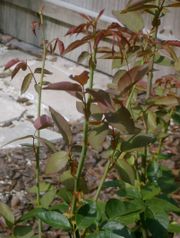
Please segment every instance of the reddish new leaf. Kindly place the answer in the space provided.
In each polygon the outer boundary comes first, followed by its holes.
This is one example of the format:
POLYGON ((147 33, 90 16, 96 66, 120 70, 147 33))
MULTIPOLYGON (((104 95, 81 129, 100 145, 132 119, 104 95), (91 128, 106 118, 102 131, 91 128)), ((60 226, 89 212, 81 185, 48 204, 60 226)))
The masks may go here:
POLYGON ((79 75, 72 76, 71 74, 70 78, 77 82, 81 84, 82 86, 86 84, 89 78, 88 74, 89 76, 89 72, 85 70, 86 71, 84 71, 79 75))
POLYGON ((79 13, 79 15, 88 21, 92 21, 94 19, 90 16, 86 15, 82 13, 79 13))
POLYGON ((176 2, 178 3, 173 3, 166 6, 167 7, 180 7, 180 2, 176 2))
POLYGON ((19 71, 21 68, 24 72, 27 68, 27 63, 23 61, 21 61, 21 62, 17 64, 15 68, 12 72, 11 78, 12 80, 19 71))
POLYGON ((36 32, 37 26, 39 29, 40 23, 36 21, 32 21, 32 25, 31 28, 32 26, 32 31, 35 36, 36 36, 36 32))
POLYGON ((53 120, 54 121, 56 125, 59 130, 59 131, 62 135, 67 144, 70 145, 72 142, 72 133, 70 127, 68 123, 63 116, 54 110, 53 108, 49 107, 49 109, 51 113, 53 120))
POLYGON ((143 79, 143 78, 147 73, 149 69, 149 67, 146 63, 145 65, 137 66, 136 66, 125 73, 118 81, 118 89, 120 93, 124 93, 130 89, 134 84, 143 79))
POLYGON ((21 61, 17 58, 15 59, 13 59, 6 63, 4 67, 4 70, 6 70, 10 68, 19 62, 21 61))
POLYGON ((178 40, 167 40, 169 41, 164 41, 164 43, 170 45, 171 46, 180 47, 180 41, 178 40))
POLYGON ((111 125, 115 128, 119 130, 122 134, 133 134, 137 133, 138 129, 135 127, 134 122, 130 113, 125 107, 121 107, 118 111, 114 112, 110 112, 105 114, 105 117, 106 119, 109 123, 111 125))
POLYGON ((76 83, 72 83, 67 81, 64 81, 60 82, 47 84, 49 85, 42 89, 58 90, 67 91, 67 92, 69 91, 82 92, 82 89, 80 85, 76 83))
POLYGON ((84 37, 80 40, 77 40, 73 42, 64 50, 64 54, 66 54, 75 49, 81 46, 86 43, 91 39, 94 37, 91 35, 89 35, 84 37))
POLYGON ((98 22, 98 21, 103 14, 105 10, 106 9, 102 9, 99 13, 96 19, 96 22, 98 22))
POLYGON ((66 34, 66 36, 69 35, 76 34, 80 34, 78 33, 84 32, 85 28, 87 25, 86 23, 84 23, 80 24, 81 25, 71 27, 66 34))
POLYGON ((60 55, 62 55, 63 54, 65 49, 64 44, 58 37, 56 40, 57 41, 57 45, 59 50, 60 55))
POLYGON ((109 93, 107 93, 107 92, 103 90, 87 89, 87 91, 89 94, 93 96, 94 100, 94 101, 98 103, 100 107, 106 111, 109 110, 107 111, 112 111, 114 110, 111 99, 109 93))
POLYGON ((42 115, 39 117, 34 121, 34 127, 38 130, 43 129, 49 127, 51 127, 53 124, 51 118, 47 115, 43 114, 45 115, 42 115))

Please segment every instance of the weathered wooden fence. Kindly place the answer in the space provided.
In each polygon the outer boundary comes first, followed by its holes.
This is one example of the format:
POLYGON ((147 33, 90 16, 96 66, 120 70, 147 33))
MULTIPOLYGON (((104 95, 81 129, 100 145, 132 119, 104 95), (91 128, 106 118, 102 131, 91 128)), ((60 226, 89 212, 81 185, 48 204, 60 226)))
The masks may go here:
MULTIPOLYGON (((76 13, 81 12, 95 17, 100 10, 105 9, 105 13, 102 18, 101 25, 103 25, 113 21, 114 19, 111 12, 114 10, 123 9, 128 1, 126 0, 0 0, 0 31, 11 35, 16 37, 21 40, 35 45, 39 45, 40 39, 35 37, 32 33, 31 28, 31 22, 37 19, 37 13, 41 5, 45 5, 46 27, 46 35, 48 40, 58 37, 62 38, 67 44, 72 40, 68 37, 64 38, 64 34, 66 33, 68 28, 73 25, 76 25, 82 22, 82 18, 76 13)), ((180 26, 179 28, 180 20, 180 13, 179 9, 173 9, 173 13, 171 10, 164 18, 160 30, 159 37, 163 39, 180 39, 180 26)), ((98 65, 98 69, 111 74, 112 72, 111 65, 109 61, 104 60, 98 65)), ((77 50, 73 52, 68 54, 67 56, 69 59, 76 60, 78 55, 80 51, 77 50)), ((145 17, 146 27, 148 28, 150 23, 149 19, 145 17)))

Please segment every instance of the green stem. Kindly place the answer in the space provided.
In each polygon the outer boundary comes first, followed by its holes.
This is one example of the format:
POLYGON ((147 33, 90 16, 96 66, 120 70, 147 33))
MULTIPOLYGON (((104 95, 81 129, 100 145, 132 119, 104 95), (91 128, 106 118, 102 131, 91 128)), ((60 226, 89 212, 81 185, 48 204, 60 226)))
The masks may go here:
MULTIPOLYGON (((157 49, 156 44, 153 48, 152 53, 152 57, 151 59, 149 71, 147 85, 147 92, 146 97, 149 98, 151 96, 153 80, 153 75, 154 75, 153 73, 155 57, 156 47, 157 49)), ((159 8, 158 13, 155 15, 154 20, 158 21, 156 22, 160 21, 160 15, 163 8, 164 1, 163 1, 160 7, 160 2, 162 1, 158 0, 157 0, 157 4, 159 8)), ((151 31, 154 42, 157 39, 157 35, 159 26, 158 22, 157 25, 153 27, 151 31)))
MULTIPOLYGON (((97 201, 100 193, 101 191, 106 178, 111 167, 112 163, 116 161, 114 158, 114 157, 116 150, 116 148, 113 152, 112 157, 113 158, 109 159, 105 167, 103 175, 100 182, 94 198, 95 201, 97 201)), ((119 159, 121 160, 125 155, 126 154, 125 152, 121 152, 121 153, 118 158, 119 159)))
MULTIPOLYGON (((44 76, 44 72, 46 57, 46 51, 45 38, 44 25, 43 21, 43 17, 42 13, 40 13, 40 17, 42 29, 43 48, 42 59, 42 64, 40 80, 39 84, 38 97, 37 114, 37 118, 41 116, 41 112, 42 96, 42 89, 44 76)), ((37 130, 37 142, 36 159, 36 184, 37 190, 36 194, 37 198, 37 206, 39 207, 41 206, 40 195, 40 139, 39 141, 40 135, 40 130, 37 130)), ((42 234, 42 224, 40 220, 38 222, 38 237, 41 238, 42 234)))
POLYGON ((112 161, 109 159, 105 167, 103 176, 102 177, 99 185, 95 195, 94 200, 97 201, 102 188, 105 180, 109 171, 111 164, 112 161))
MULTIPOLYGON (((88 143, 88 137, 89 123, 90 111, 91 101, 91 97, 89 94, 88 97, 86 105, 86 112, 85 119, 83 127, 83 145, 80 157, 80 161, 79 162, 74 185, 74 194, 72 204, 72 210, 73 214, 75 212, 76 204, 76 195, 79 190, 79 185, 81 177, 82 171, 86 157, 87 153, 88 143)), ((95 70, 94 65, 90 65, 92 66, 90 67, 89 84, 89 88, 91 89, 93 88, 94 72, 95 70)), ((96 58, 96 52, 94 52, 92 56, 92 59, 93 63, 94 64, 95 64, 96 58)))

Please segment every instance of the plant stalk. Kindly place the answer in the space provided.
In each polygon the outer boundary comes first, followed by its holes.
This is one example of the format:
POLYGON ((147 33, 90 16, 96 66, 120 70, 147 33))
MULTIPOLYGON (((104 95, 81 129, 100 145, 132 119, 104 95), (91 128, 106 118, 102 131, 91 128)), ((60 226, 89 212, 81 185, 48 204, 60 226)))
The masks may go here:
MULTIPOLYGON (((77 170, 76 177, 74 185, 74 194, 72 204, 72 210, 73 214, 75 212, 76 204, 76 196, 79 189, 79 185, 81 177, 83 166, 84 168, 84 163, 86 158, 88 146, 88 139, 89 121, 91 101, 91 97, 89 94, 88 97, 86 105, 86 112, 85 119, 83 127, 83 145, 80 157, 80 159, 77 170)), ((95 69, 93 65, 92 64, 90 68, 89 83, 89 88, 92 89, 93 87, 94 73, 95 69)), ((92 58, 93 64, 95 63, 96 57, 96 52, 94 51, 92 58)))
POLYGON ((102 188, 105 180, 109 171, 111 164, 112 160, 111 162, 110 158, 106 165, 104 171, 104 173, 102 177, 99 185, 95 195, 94 200, 97 201, 102 188))
MULTIPOLYGON (((157 49, 156 44, 153 49, 152 56, 151 60, 150 65, 148 76, 147 87, 147 91, 146 98, 149 98, 150 97, 152 92, 153 78, 153 73, 155 57, 156 47, 157 49)), ((163 8, 164 1, 160 4, 161 1, 159 0, 157 0, 157 6, 159 7, 158 12, 153 19, 157 21, 157 22, 160 21, 160 15, 163 8)), ((152 28, 151 32, 153 40, 156 41, 157 39, 157 35, 159 27, 159 26, 158 22, 157 25, 152 28)))
MULTIPOLYGON (((42 60, 42 64, 40 80, 38 86, 39 84, 38 97, 37 114, 37 118, 41 116, 41 112, 42 96, 42 90, 44 75, 45 64, 46 58, 46 53, 45 36, 44 25, 42 12, 40 12, 40 21, 42 28, 42 35, 43 45, 42 60)), ((37 198, 37 206, 39 207, 41 206, 40 195, 40 140, 39 140, 41 132, 39 131, 41 130, 37 130, 37 141, 36 160, 36 184, 37 190, 36 194, 37 198)), ((38 237, 41 238, 42 234, 42 223, 39 219, 38 221, 38 237)))

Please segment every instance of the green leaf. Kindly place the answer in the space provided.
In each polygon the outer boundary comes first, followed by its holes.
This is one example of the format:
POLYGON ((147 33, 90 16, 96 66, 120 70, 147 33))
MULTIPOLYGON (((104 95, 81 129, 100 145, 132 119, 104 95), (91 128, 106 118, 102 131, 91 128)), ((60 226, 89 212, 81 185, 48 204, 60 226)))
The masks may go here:
POLYGON ((122 158, 118 159, 116 164, 117 170, 121 179, 126 182, 132 184, 134 184, 136 176, 134 168, 124 159, 120 159, 122 158))
POLYGON ((138 129, 135 127, 134 122, 129 111, 125 107, 121 107, 118 111, 114 112, 110 112, 105 114, 105 117, 108 122, 115 128, 119 130, 122 134, 132 134, 137 133, 138 129))
POLYGON ((96 204, 95 202, 91 202, 89 203, 88 203, 82 206, 78 211, 75 217, 76 223, 77 223, 77 227, 80 229, 85 229, 91 226, 91 225, 96 223, 97 217, 97 211, 96 204))
POLYGON ((33 75, 34 74, 30 73, 25 76, 21 86, 21 94, 25 93, 28 89, 32 80, 33 76, 33 75))
POLYGON ((49 209, 49 210, 56 211, 57 211, 64 214, 65 213, 67 212, 68 214, 69 209, 69 205, 67 203, 63 202, 63 203, 56 205, 51 206, 49 209))
POLYGON ((143 199, 143 200, 147 200, 151 199, 156 196, 160 194, 161 190, 159 187, 159 186, 151 184, 148 184, 150 185, 146 185, 143 189, 142 187, 141 191, 143 199))
POLYGON ((129 12, 125 13, 121 13, 120 11, 113 11, 113 15, 117 18, 117 20, 127 27, 129 29, 134 32, 138 32, 142 30, 144 26, 143 18, 142 18, 140 14, 133 12, 127 13, 129 12))
POLYGON ((156 114, 156 113, 150 110, 148 110, 147 113, 147 120, 148 128, 150 132, 153 131, 155 131, 157 129, 156 114))
POLYGON ((170 225, 169 223, 168 231, 172 233, 179 234, 180 234, 180 224, 172 223, 170 225))
POLYGON ((72 175, 70 170, 65 171, 63 174, 60 175, 60 181, 66 188, 67 189, 71 191, 73 191, 74 187, 74 181, 75 179, 72 175))
MULTIPOLYGON (((48 183, 44 182, 40 182, 39 184, 40 190, 40 192, 45 192, 50 189, 51 185, 48 183)), ((35 185, 31 187, 28 189, 28 192, 32 193, 36 193, 37 191, 37 186, 35 185)))
POLYGON ((66 143, 70 145, 72 142, 72 133, 70 127, 68 123, 62 115, 61 115, 52 108, 50 106, 49 109, 51 113, 53 119, 55 123, 63 137, 66 142, 66 143))
POLYGON ((55 198, 56 194, 56 189, 52 189, 48 191, 41 197, 41 206, 44 208, 48 208, 49 206, 55 198))
POLYGON ((153 199, 146 201, 147 206, 153 208, 154 210, 158 210, 158 207, 164 211, 168 213, 169 212, 180 212, 180 208, 177 207, 176 204, 172 203, 173 202, 169 199, 165 197, 159 198, 154 197, 153 199))
POLYGON ((88 141, 91 146, 97 151, 100 151, 101 150, 103 146, 103 142, 104 142, 106 137, 108 133, 108 128, 107 124, 104 124, 93 128, 89 133, 88 141))
POLYGON ((88 235, 87 238, 124 238, 126 237, 117 234, 112 231, 106 230, 104 231, 100 231, 96 233, 88 235))
POLYGON ((120 223, 116 221, 109 221, 103 225, 102 229, 106 231, 108 231, 108 230, 114 233, 115 234, 119 235, 125 238, 132 238, 131 234, 130 233, 126 227, 120 223))
POLYGON ((53 211, 47 210, 43 208, 37 208, 35 209, 34 209, 22 216, 21 219, 23 221, 28 220, 34 218, 32 217, 38 218, 45 223, 53 227, 54 228, 65 230, 71 230, 71 225, 68 219, 62 214, 56 211, 53 211))
POLYGON ((85 51, 81 52, 81 53, 78 58, 77 61, 79 63, 83 63, 83 61, 87 59, 89 56, 89 52, 88 51, 85 51))
POLYGON ((144 209, 144 205, 142 201, 143 200, 137 199, 130 201, 123 201, 116 199, 111 199, 107 202, 106 207, 106 213, 108 217, 112 220, 115 220, 120 222, 123 224, 130 224, 136 221, 139 217, 139 213, 141 213, 144 209))
POLYGON ((158 96, 154 97, 148 101, 151 104, 157 105, 168 106, 175 106, 179 105, 179 99, 180 101, 179 97, 178 97, 174 95, 170 95, 166 96, 158 96))
POLYGON ((122 181, 119 181, 119 192, 118 190, 117 194, 122 197, 126 197, 132 199, 136 199, 141 198, 141 196, 140 192, 138 188, 136 188, 136 186, 130 184, 122 181))
POLYGON ((56 173, 64 169, 66 166, 69 160, 69 156, 67 152, 65 151, 59 151, 55 153, 50 155, 50 156, 47 161, 45 171, 46 174, 52 173, 56 173))
POLYGON ((32 138, 33 141, 34 137, 33 135, 28 135, 26 136, 20 137, 12 140, 8 142, 7 143, 2 145, 2 147, 3 147, 14 142, 26 139, 31 138, 32 138))
POLYGON ((12 226, 14 224, 15 220, 14 216, 12 212, 9 207, 5 204, 1 202, 0 203, 0 216, 2 216, 5 220, 7 224, 8 225, 12 226))
POLYGON ((154 199, 150 200, 149 200, 147 204, 147 208, 145 212, 145 219, 146 225, 150 231, 153 236, 153 238, 160 238, 158 237, 168 238, 168 232, 167 230, 169 225, 169 221, 167 213, 162 209, 160 203, 156 204, 154 199))
POLYGON ((16 226, 14 230, 14 236, 17 238, 32 238, 32 237, 34 233, 32 229, 32 227, 28 226, 16 226))
POLYGON ((65 202, 69 204, 70 202, 71 204, 72 198, 72 193, 65 188, 60 188, 58 192, 57 191, 57 195, 61 197, 65 202))
MULTIPOLYGON (((44 69, 43 70, 43 74, 51 75, 53 73, 49 71, 50 70, 44 69)), ((42 68, 36 68, 34 71, 34 73, 41 74, 42 70, 42 68)))
POLYGON ((168 66, 172 66, 174 62, 175 61, 173 61, 170 59, 164 56, 157 54, 155 56, 154 63, 159 64, 157 65, 168 66))
POLYGON ((173 119, 175 123, 180 124, 180 106, 176 106, 176 108, 172 116, 173 119))
POLYGON ((128 141, 122 142, 121 149, 121 151, 127 151, 139 148, 144 147, 151 143, 155 142, 155 137, 151 135, 139 135, 131 137, 128 141))
POLYGON ((62 214, 56 211, 50 211, 43 209, 41 209, 37 211, 36 217, 37 217, 42 221, 47 224, 53 227, 54 228, 65 230, 71 230, 71 225, 68 219, 62 214))

